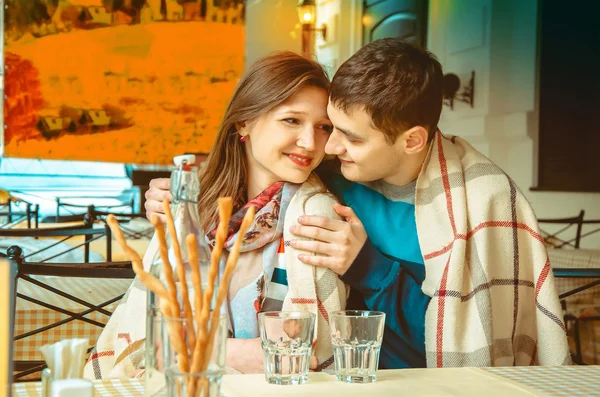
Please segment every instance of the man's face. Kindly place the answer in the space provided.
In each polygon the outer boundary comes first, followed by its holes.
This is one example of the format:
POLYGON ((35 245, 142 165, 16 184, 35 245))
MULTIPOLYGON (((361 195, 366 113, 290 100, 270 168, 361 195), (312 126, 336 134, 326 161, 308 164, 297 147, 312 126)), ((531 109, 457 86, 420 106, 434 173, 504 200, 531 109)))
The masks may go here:
POLYGON ((330 102, 327 109, 328 115, 334 127, 325 148, 327 154, 336 155, 342 164, 341 171, 346 179, 357 182, 369 182, 381 179, 393 184, 397 180, 402 180, 403 166, 409 156, 405 151, 406 143, 402 135, 393 143, 389 142, 381 131, 375 129, 367 112, 361 108, 355 107, 349 109, 345 112, 334 106, 330 102))

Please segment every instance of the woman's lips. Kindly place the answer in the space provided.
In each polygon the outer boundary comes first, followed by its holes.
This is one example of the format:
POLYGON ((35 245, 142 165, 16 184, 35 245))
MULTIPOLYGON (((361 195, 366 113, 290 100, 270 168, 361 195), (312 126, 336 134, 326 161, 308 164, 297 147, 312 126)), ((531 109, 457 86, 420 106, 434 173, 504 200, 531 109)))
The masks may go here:
POLYGON ((311 163, 312 162, 312 158, 307 156, 291 153, 293 154, 285 154, 290 160, 299 165, 304 167, 308 167, 311 163))

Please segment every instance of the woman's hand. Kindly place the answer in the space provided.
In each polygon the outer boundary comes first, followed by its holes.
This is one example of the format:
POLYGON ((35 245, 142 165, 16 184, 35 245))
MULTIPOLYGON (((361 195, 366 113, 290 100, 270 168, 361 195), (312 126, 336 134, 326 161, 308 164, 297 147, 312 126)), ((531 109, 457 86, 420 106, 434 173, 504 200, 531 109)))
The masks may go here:
POLYGON ((159 178, 150 180, 149 189, 145 194, 146 201, 144 205, 147 219, 150 220, 153 214, 157 215, 160 219, 162 223, 166 223, 163 207, 163 201, 172 199, 171 195, 169 191, 170 185, 170 178, 159 178))
MULTIPOLYGON (((237 338, 229 338, 227 344, 226 365, 245 374, 258 373, 265 373, 264 360, 260 338, 245 339, 237 338)), ((318 365, 318 359, 314 356, 310 356, 310 369, 316 369, 318 365)))
POLYGON ((245 374, 252 373, 264 373, 264 364, 263 355, 260 338, 245 339, 239 338, 229 338, 227 341, 226 365, 245 374))

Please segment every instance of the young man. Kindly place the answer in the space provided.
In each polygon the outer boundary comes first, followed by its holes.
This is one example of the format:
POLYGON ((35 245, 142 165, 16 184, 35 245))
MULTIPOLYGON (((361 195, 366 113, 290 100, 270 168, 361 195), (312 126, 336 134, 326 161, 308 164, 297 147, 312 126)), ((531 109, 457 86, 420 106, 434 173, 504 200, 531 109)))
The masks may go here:
MULTIPOLYGON (((386 312, 386 327, 380 358, 380 368, 523 365, 535 364, 558 365, 570 362, 565 330, 546 252, 537 228, 536 218, 526 199, 502 171, 460 138, 442 136, 437 127, 442 107, 442 69, 438 61, 429 53, 397 39, 382 39, 366 45, 340 67, 333 79, 328 113, 334 127, 325 151, 338 157, 342 169, 322 170, 321 176, 331 190, 350 207, 336 206, 335 210, 347 221, 315 217, 300 217, 301 226, 291 231, 297 236, 312 239, 291 241, 292 246, 308 252, 299 258, 307 264, 328 267, 337 273, 361 295, 367 308, 386 312)), ((165 182, 156 182, 148 194, 147 210, 156 212, 156 200, 162 200, 165 182)))
POLYGON ((292 241, 291 245, 317 255, 302 255, 302 262, 332 269, 361 294, 368 309, 387 312, 386 326, 379 364, 384 368, 467 366, 526 365, 532 364, 558 365, 570 362, 565 330, 548 260, 533 211, 512 180, 496 166, 461 139, 443 137, 437 128, 442 106, 442 67, 431 54, 399 40, 382 39, 365 46, 340 67, 332 81, 328 114, 335 128, 326 146, 326 153, 338 156, 342 174, 321 172, 329 188, 349 206, 335 209, 347 222, 315 217, 303 217, 293 234, 313 239, 292 241))

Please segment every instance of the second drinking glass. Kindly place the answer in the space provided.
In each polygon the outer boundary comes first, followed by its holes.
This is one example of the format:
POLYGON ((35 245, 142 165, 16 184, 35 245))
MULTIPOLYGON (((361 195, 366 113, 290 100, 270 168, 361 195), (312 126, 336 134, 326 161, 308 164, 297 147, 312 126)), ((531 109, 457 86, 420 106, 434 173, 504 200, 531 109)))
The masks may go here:
POLYGON ((302 384, 307 382, 316 316, 312 313, 306 312, 263 312, 258 315, 259 324, 265 367, 265 377, 268 383, 284 385, 291 384, 302 384))

